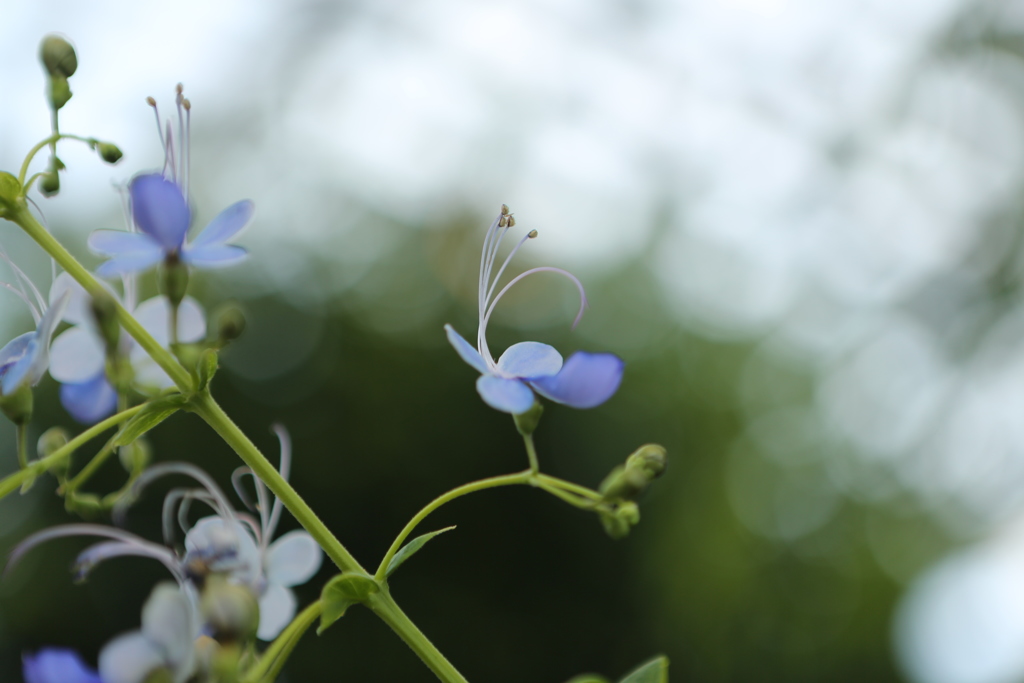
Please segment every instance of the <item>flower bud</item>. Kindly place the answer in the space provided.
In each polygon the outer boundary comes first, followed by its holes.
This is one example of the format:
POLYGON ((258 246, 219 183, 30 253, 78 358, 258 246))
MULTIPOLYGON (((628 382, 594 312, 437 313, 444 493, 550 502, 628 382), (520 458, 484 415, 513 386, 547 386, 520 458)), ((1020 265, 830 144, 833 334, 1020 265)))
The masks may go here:
POLYGON ((66 78, 72 76, 77 69, 77 58, 74 48, 67 39, 55 34, 50 34, 44 37, 40 47, 40 58, 46 70, 51 77, 61 77, 66 78))
POLYGON ((98 153, 105 162, 111 164, 115 164, 122 158, 123 154, 119 147, 111 143, 105 142, 99 142, 96 146, 98 153))
POLYGON ((60 189, 60 180, 57 171, 48 171, 41 176, 40 185, 39 185, 41 193, 45 196, 49 197, 57 194, 60 189))
POLYGON ((512 415, 517 429, 521 435, 528 436, 532 434, 538 425, 543 412, 543 406, 539 401, 535 400, 533 405, 527 412, 512 415))
POLYGON ((163 292, 168 298, 172 306, 176 307, 180 305, 186 294, 188 285, 189 275, 187 266, 176 257, 169 257, 164 265, 162 281, 163 288, 163 292))
POLYGON ((13 175, 7 172, 0 172, 0 216, 4 215, 5 211, 13 208, 17 203, 22 193, 22 188, 17 178, 13 175))
POLYGON ((212 631, 213 638, 221 642, 229 642, 249 640, 254 636, 259 624, 259 606, 256 598, 247 587, 228 582, 222 575, 213 575, 207 579, 200 602, 200 609, 205 622, 212 631))
POLYGON ((646 444, 638 449, 628 457, 625 464, 616 467, 605 479, 599 487, 605 501, 630 500, 635 498, 654 480, 664 473, 667 463, 667 452, 662 446, 655 444, 646 444))
POLYGON ((220 348, 241 336, 244 331, 246 324, 246 320, 240 308, 233 304, 226 304, 218 313, 216 318, 217 322, 217 343, 220 348))
POLYGON ((0 396, 0 409, 15 425, 24 425, 30 420, 33 410, 33 391, 27 383, 21 385, 14 393, 7 395, 0 396))
POLYGON ((632 527, 636 525, 640 519, 639 507, 632 500, 618 504, 613 512, 604 512, 600 513, 601 522, 609 536, 614 540, 618 540, 627 536, 632 527))
POLYGON ((39 458, 47 457, 68 443, 70 437, 67 431, 60 427, 51 427, 40 436, 37 442, 37 453, 39 458))
POLYGON ((61 109, 72 98, 72 93, 67 78, 62 76, 52 76, 49 81, 49 96, 51 107, 55 110, 61 109))
POLYGON ((152 458, 152 449, 148 441, 144 438, 140 437, 130 444, 123 446, 118 449, 118 457, 123 468, 130 473, 141 473, 148 465, 152 458))
POLYGON ((626 465, 627 468, 641 468, 652 480, 661 476, 664 472, 667 466, 667 452, 665 448, 657 444, 645 444, 639 448, 627 458, 626 465))

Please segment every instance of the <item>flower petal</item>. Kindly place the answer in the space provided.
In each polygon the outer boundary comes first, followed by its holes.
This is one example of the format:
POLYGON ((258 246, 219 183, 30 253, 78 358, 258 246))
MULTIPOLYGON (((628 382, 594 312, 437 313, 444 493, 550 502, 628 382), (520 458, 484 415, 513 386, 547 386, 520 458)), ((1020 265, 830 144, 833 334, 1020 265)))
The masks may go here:
POLYGON ((296 611, 297 602, 293 593, 290 589, 278 584, 271 583, 259 601, 260 620, 257 635, 258 639, 266 641, 274 639, 292 619, 296 611))
POLYGON ((529 379, 543 377, 557 374, 562 367, 563 361, 558 351, 549 345, 537 342, 529 341, 515 344, 507 349, 498 360, 497 365, 499 370, 509 376, 529 379))
POLYGON ((183 243, 191 221, 191 214, 187 203, 178 185, 159 174, 145 174, 134 177, 129 187, 133 217, 140 230, 154 238, 166 252, 180 249, 183 243))
POLYGON ((159 668, 166 666, 163 656, 158 647, 154 644, 140 631, 132 631, 117 637, 109 642, 100 653, 98 662, 100 674, 104 683, 143 683, 149 674, 159 668))
POLYGON ((105 367, 106 355, 104 343, 95 332, 83 326, 77 326, 64 331, 54 339, 51 348, 50 375, 59 382, 75 384, 85 382, 102 373, 105 367))
POLYGON ((264 561, 264 572, 269 583, 285 586, 295 586, 306 582, 319 570, 323 557, 322 549, 307 532, 297 530, 285 534, 269 546, 264 561))
MULTIPOLYGON (((139 322, 162 346, 167 347, 170 342, 169 336, 170 318, 170 304, 166 296, 158 296, 141 303, 135 310, 134 315, 139 322)), ((179 306, 178 317, 178 337, 180 342, 194 342, 205 336, 206 330, 205 313, 196 300, 190 297, 185 297, 179 306)))
POLYGON ((168 582, 162 582, 155 587, 142 610, 142 633, 152 643, 159 646, 166 658, 167 663, 177 670, 191 663, 194 655, 193 641, 199 635, 196 628, 194 606, 189 598, 178 585, 168 582))
POLYGON ((90 250, 99 255, 113 257, 147 254, 155 252, 162 255, 161 244, 154 238, 147 234, 113 230, 96 230, 90 234, 87 240, 87 244, 90 250))
POLYGON ((590 408, 602 404, 615 393, 621 382, 624 365, 623 360, 611 353, 592 354, 585 352, 578 352, 571 355, 557 375, 534 380, 530 383, 540 394, 554 401, 578 408, 590 408))
POLYGON ((24 350, 24 354, 10 365, 3 372, 3 378, 0 384, 0 393, 7 395, 14 393, 23 383, 31 383, 32 370, 38 365, 40 358, 43 354, 44 349, 39 343, 37 333, 28 333, 30 337, 24 350))
POLYGON ((181 257, 184 262, 198 268, 213 268, 229 266, 244 260, 249 253, 244 248, 236 245, 213 244, 209 245, 196 247, 188 246, 183 249, 181 257))
POLYGON ((0 349, 0 369, 15 362, 23 357, 30 343, 36 336, 36 332, 27 332, 13 339, 0 349))
POLYGON ((261 553, 253 537, 246 527, 236 520, 230 521, 218 516, 211 516, 199 520, 188 532, 185 539, 186 561, 198 558, 213 571, 229 572, 233 578, 248 586, 252 587, 256 585, 262 571, 261 553))
POLYGON ((100 265, 95 271, 98 276, 105 278, 110 278, 137 273, 147 270, 160 262, 163 256, 163 251, 156 251, 149 253, 117 256, 100 265))
POLYGON ((465 362, 483 374, 489 374, 491 371, 478 351, 474 348, 447 323, 444 327, 450 343, 465 362))
POLYGON ((49 305, 54 305, 65 292, 70 292, 67 306, 63 315, 63 320, 75 325, 93 325, 93 318, 90 308, 91 299, 84 289, 68 273, 64 272, 57 276, 50 288, 49 297, 49 305))
POLYGON ((254 211, 254 203, 249 200, 242 200, 228 207, 215 217, 189 245, 193 248, 218 244, 223 244, 240 233, 251 221, 254 211))
POLYGON ((478 392, 486 403, 496 409, 507 413, 518 414, 524 413, 532 407, 535 399, 532 391, 526 384, 517 379, 507 379, 489 375, 483 375, 475 382, 478 392))
POLYGON ((93 424, 112 414, 116 410, 118 396, 115 390, 106 379, 105 372, 101 371, 93 379, 80 383, 63 383, 60 388, 60 399, 62 404, 71 416, 81 424, 93 424))
POLYGON ((44 648, 34 655, 24 655, 23 660, 23 676, 26 683, 103 683, 97 672, 86 665, 79 655, 73 650, 61 648, 44 648))

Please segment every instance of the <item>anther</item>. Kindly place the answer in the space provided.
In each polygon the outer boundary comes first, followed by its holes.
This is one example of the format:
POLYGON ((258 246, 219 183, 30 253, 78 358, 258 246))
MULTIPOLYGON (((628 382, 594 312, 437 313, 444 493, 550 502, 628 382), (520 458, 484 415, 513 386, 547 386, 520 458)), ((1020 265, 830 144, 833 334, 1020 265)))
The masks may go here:
POLYGON ((506 215, 502 215, 499 220, 498 225, 498 226, 503 228, 507 226, 508 224, 508 218, 506 215))
POLYGON ((186 111, 190 111, 191 106, 190 101, 189 99, 185 98, 184 98, 182 102, 182 106, 186 111))
POLYGON ((182 83, 178 83, 175 88, 175 91, 177 95, 181 95, 183 92, 183 85, 182 83))
POLYGON ((536 238, 538 235, 538 231, 535 229, 530 231, 526 236, 530 239, 536 238))
POLYGON ((502 204, 501 209, 501 215, 506 216, 508 215, 510 211, 508 206, 504 204, 502 204))
POLYGON ((147 104, 152 107, 156 108, 156 101, 152 96, 148 96, 146 99, 147 104))
POLYGON ((514 227, 515 225, 515 221, 514 216, 509 215, 508 220, 508 226, 510 227, 514 227))

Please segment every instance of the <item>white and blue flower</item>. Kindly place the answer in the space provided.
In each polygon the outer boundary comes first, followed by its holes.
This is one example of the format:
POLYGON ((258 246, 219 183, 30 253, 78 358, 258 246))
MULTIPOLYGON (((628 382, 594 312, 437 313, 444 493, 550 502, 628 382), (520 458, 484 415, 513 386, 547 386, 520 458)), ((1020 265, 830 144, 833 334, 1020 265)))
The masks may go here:
POLYGON ((564 363, 560 353, 550 345, 531 341, 517 343, 508 348, 497 361, 493 360, 486 339, 486 327, 497 302, 515 284, 529 275, 539 272, 553 272, 569 278, 579 289, 581 304, 574 326, 579 320, 587 304, 583 286, 576 277, 564 270, 552 267, 536 267, 519 274, 495 294, 497 283, 519 248, 529 239, 536 237, 536 231, 532 231, 522 238, 494 275, 493 269, 502 238, 515 223, 507 211, 507 207, 502 207, 502 212, 493 221, 486 234, 481 259, 478 293, 478 313, 479 319, 476 349, 449 325, 445 325, 448 340, 465 362, 481 373, 476 384, 478 392, 486 403, 497 410, 513 414, 525 413, 534 405, 534 392, 554 401, 578 408, 590 408, 602 404, 614 394, 621 382, 624 364, 620 358, 610 353, 575 352, 564 363))

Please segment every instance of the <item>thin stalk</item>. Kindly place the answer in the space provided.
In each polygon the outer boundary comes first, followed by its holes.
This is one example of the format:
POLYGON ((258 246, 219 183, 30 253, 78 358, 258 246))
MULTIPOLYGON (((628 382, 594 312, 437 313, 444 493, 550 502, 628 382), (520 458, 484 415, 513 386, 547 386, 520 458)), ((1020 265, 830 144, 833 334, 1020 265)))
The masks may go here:
POLYGON ((539 474, 539 463, 533 439, 532 434, 523 434, 523 437, 527 452, 530 468, 529 470, 531 474, 535 475, 539 474))
POLYGON ((27 440, 27 435, 28 431, 26 422, 23 422, 16 425, 17 454, 19 463, 21 469, 25 469, 28 465, 27 440))
POLYGON ((41 141, 31 149, 25 158, 20 169, 18 179, 19 182, 24 188, 25 184, 25 178, 32 160, 37 153, 47 146, 54 145, 59 139, 73 139, 93 146, 97 141, 92 138, 87 138, 75 135, 64 134, 56 132, 41 141))
POLYGON ((109 457, 113 453, 112 440, 108 440, 101 450, 87 463, 77 475, 62 488, 64 493, 70 493, 76 490, 90 478, 109 457))
POLYGON ((292 622, 286 627, 270 645, 260 658, 259 662, 251 669, 243 680, 243 683, 260 683, 264 681, 272 682, 277 676, 293 650, 305 632, 321 614, 323 606, 321 601, 317 600, 308 606, 294 618, 292 622))
MULTIPOLYGON (((107 293, 91 273, 82 266, 34 217, 23 202, 19 202, 6 218, 16 223, 92 296, 101 296, 107 293)), ((183 393, 190 393, 192 389, 191 379, 188 373, 168 350, 163 348, 120 303, 115 301, 117 318, 122 327, 170 377, 183 393)))
POLYGON ((142 410, 145 405, 140 405, 109 417, 84 431, 46 457, 32 462, 27 467, 0 480, 0 500, 4 497, 32 478, 41 474, 71 455, 80 447, 103 432, 129 419, 142 410))
POLYGON ((571 482, 542 473, 537 473, 536 478, 539 484, 545 484, 597 501, 603 500, 601 494, 591 489, 571 482))
POLYGON ((459 497, 474 492, 497 487, 530 483, 533 475, 530 470, 517 473, 497 476, 472 482, 451 490, 436 498, 419 511, 405 526, 394 540, 381 562, 375 575, 377 581, 384 581, 389 564, 404 542, 420 522, 435 510, 445 504, 459 497))

